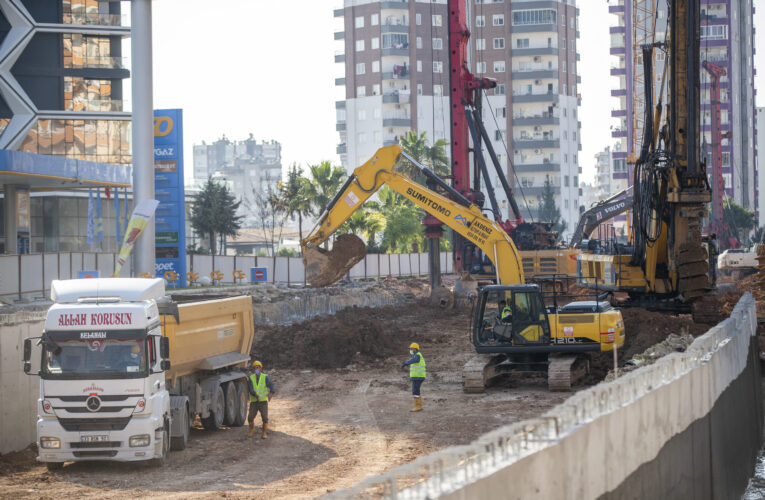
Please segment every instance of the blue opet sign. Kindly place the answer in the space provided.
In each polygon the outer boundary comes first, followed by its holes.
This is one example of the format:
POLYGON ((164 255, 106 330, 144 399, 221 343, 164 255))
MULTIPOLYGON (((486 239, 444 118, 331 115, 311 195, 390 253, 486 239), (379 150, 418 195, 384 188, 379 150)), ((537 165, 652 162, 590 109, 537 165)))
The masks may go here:
POLYGON ((166 272, 173 271, 178 274, 178 280, 174 282, 176 287, 186 287, 186 268, 185 199, 184 190, 182 109, 154 110, 154 151, 155 197, 159 202, 155 215, 155 276, 163 278, 166 272))

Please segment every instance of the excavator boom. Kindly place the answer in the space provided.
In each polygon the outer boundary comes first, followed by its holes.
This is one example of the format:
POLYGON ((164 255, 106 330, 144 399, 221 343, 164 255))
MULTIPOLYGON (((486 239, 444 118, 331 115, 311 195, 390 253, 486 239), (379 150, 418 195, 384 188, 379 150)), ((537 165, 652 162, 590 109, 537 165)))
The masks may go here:
POLYGON ((521 260, 515 245, 499 224, 483 215, 480 208, 470 202, 427 169, 403 152, 398 145, 380 148, 371 159, 355 170, 335 197, 324 210, 316 226, 301 243, 308 281, 315 286, 325 286, 339 279, 364 257, 364 247, 352 238, 345 236, 342 242, 339 238, 331 252, 319 248, 330 236, 382 186, 386 185, 430 214, 481 249, 495 264, 497 282, 503 284, 519 284, 524 282, 521 260), (396 168, 398 160, 405 157, 417 172, 425 176, 431 184, 436 185, 449 192, 453 200, 417 183, 396 168), (349 249, 349 245, 355 246, 357 250, 349 249))

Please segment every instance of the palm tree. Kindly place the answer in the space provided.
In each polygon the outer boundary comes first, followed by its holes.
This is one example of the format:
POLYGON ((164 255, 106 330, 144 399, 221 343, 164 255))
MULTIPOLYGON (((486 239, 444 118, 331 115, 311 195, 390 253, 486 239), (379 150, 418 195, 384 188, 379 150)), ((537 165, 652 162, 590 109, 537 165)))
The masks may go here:
POLYGON ((287 214, 290 217, 297 216, 298 220, 299 235, 301 240, 303 239, 302 230, 302 217, 311 213, 311 202, 308 196, 309 180, 302 176, 303 171, 298 165, 294 164, 289 169, 287 179, 283 182, 279 182, 278 187, 281 196, 284 201, 287 214))
POLYGON ((444 139, 439 139, 429 147, 427 144, 426 132, 422 132, 418 135, 415 131, 410 131, 400 138, 400 147, 411 156, 419 163, 435 172, 436 174, 444 176, 450 174, 449 161, 445 148, 450 143, 444 139))
POLYGON ((344 170, 340 167, 334 166, 328 161, 324 161, 316 165, 309 165, 309 169, 311 177, 306 187, 306 196, 310 203, 314 215, 320 215, 339 190, 347 176, 344 170))

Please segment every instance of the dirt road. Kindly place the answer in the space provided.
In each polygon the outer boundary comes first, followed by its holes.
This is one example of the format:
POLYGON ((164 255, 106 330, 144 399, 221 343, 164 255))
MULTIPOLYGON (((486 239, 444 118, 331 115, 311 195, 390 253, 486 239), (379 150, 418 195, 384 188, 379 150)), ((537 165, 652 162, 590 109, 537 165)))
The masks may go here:
MULTIPOLYGON (((481 394, 463 394, 461 387, 461 367, 474 354, 467 340, 469 310, 436 309, 422 302, 410 306, 345 310, 332 317, 318 318, 299 325, 266 328, 252 352, 261 359, 277 385, 277 395, 270 404, 271 432, 268 440, 246 439, 246 427, 209 431, 194 429, 187 450, 171 453, 165 469, 155 469, 139 464, 99 463, 76 463, 52 473, 34 462, 34 451, 0 457, 0 498, 126 498, 145 497, 168 498, 311 498, 355 484, 367 476, 377 474, 444 447, 466 443, 499 426, 539 415, 567 398, 569 394, 548 392, 543 375, 515 376, 481 394), (428 377, 423 387, 425 412, 409 413, 412 403, 407 372, 400 369, 412 340, 420 343, 427 362, 428 377)), ((668 328, 649 327, 638 311, 625 314, 629 341, 636 346, 660 341, 669 333, 691 320, 677 317, 668 328)), ((587 377, 588 383, 597 383, 606 373, 609 355, 596 376, 587 377)))

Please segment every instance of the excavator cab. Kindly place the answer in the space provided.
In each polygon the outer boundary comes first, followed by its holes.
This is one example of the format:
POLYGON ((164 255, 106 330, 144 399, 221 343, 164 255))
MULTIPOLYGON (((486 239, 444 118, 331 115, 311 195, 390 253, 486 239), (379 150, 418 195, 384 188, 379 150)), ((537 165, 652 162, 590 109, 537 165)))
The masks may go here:
POLYGON ((550 324, 540 290, 537 285, 517 285, 513 286, 491 285, 482 288, 478 299, 473 330, 473 341, 479 353, 482 347, 493 350, 500 346, 511 348, 520 348, 550 344, 550 324))

